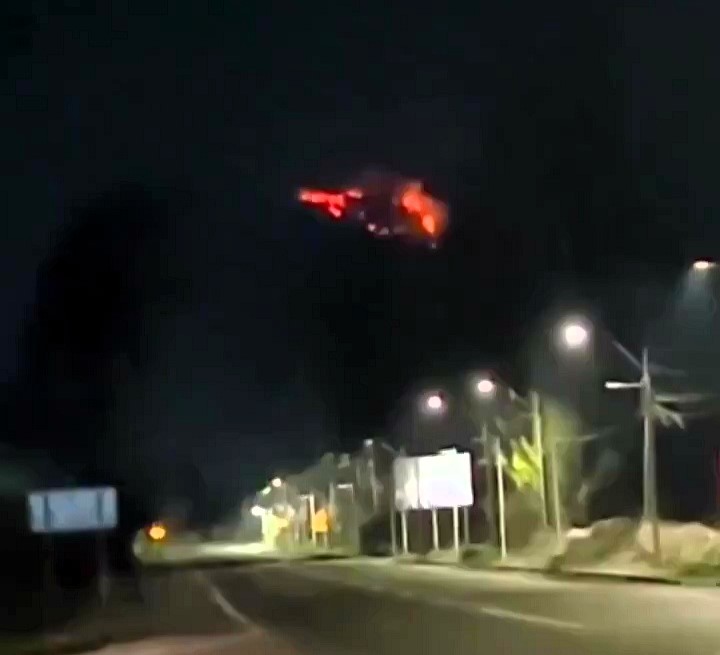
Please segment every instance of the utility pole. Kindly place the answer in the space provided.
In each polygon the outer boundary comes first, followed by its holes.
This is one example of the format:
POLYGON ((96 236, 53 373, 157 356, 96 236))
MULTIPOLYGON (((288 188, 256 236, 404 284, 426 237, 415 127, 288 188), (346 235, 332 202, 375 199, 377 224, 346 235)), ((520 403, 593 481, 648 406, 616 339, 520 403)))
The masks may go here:
POLYGON ((655 557, 659 562, 661 553, 660 548, 657 489, 656 454, 654 417, 653 407, 654 399, 651 376, 649 370, 649 363, 648 348, 643 348, 642 356, 641 396, 644 438, 643 451, 644 458, 643 473, 644 503, 644 516, 651 524, 653 551, 655 557))
POLYGON ((486 420, 482 425, 481 442, 483 445, 483 453, 485 462, 486 482, 487 489, 485 502, 486 508, 486 515, 488 523, 491 543, 498 544, 498 535, 495 514, 495 481, 493 473, 493 450, 490 444, 490 439, 486 420))
POLYGON ((542 429, 539 394, 534 391, 530 391, 531 411, 532 433, 534 449, 539 453, 539 466, 540 488, 542 515, 543 526, 549 525, 548 512, 546 482, 546 477, 545 456, 542 429))
POLYGON ((506 526, 505 515, 505 505, 504 482, 502 455, 499 438, 495 438, 494 449, 494 458, 496 471, 498 492, 498 515, 501 559, 505 559, 507 555, 506 526))
POLYGON ((639 382, 632 383, 609 381, 605 383, 605 387, 612 390, 629 389, 639 389, 641 396, 641 413, 643 421, 643 518, 650 523, 652 536, 652 555, 659 562, 661 558, 657 496, 656 450, 655 437, 654 412, 655 399, 650 372, 648 348, 643 348, 640 368, 641 372, 641 378, 639 382))
POLYGON ((555 436, 551 436, 548 444, 550 452, 550 469, 551 475, 550 480, 554 510, 553 514, 554 524, 556 535, 556 544, 559 552, 561 550, 564 543, 562 523, 562 512, 559 482, 559 466, 557 454, 557 445, 555 436))

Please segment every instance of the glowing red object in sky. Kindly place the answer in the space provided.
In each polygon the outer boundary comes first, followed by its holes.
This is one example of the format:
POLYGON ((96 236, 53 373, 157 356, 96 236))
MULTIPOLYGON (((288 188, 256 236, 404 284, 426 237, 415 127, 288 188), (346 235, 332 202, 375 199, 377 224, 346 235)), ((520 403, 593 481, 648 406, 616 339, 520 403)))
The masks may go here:
POLYGON ((440 202, 424 191, 420 183, 413 182, 407 185, 400 193, 399 202, 410 218, 416 222, 420 229, 430 236, 434 237, 445 231, 447 220, 447 210, 444 204, 440 202))
POLYGON ((308 188, 299 189, 298 198, 300 202, 314 207, 335 220, 351 220, 363 224, 366 230, 377 237, 399 236, 406 235, 430 241, 434 245, 446 230, 448 222, 448 210, 446 205, 425 191, 421 182, 397 176, 380 175, 365 178, 365 182, 333 191, 308 188))
POLYGON ((311 189, 301 189, 299 193, 299 201, 309 204, 317 206, 329 213, 333 218, 340 219, 342 218, 351 200, 359 200, 363 198, 363 193, 360 189, 352 188, 345 191, 339 192, 329 192, 321 190, 311 189))

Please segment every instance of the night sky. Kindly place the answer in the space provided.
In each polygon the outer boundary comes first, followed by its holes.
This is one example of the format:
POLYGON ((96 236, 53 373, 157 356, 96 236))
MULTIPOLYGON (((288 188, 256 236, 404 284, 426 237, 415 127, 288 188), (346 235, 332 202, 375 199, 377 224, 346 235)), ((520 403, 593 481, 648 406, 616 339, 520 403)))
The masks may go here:
POLYGON ((0 263, 0 372, 6 393, 7 441, 21 448, 41 448, 78 476, 105 476, 142 489, 161 478, 156 493, 235 499, 278 471, 304 464, 329 449, 354 449, 365 436, 391 433, 412 390, 428 381, 455 379, 473 368, 495 367, 520 386, 532 382, 526 347, 540 321, 558 308, 588 306, 623 339, 636 346, 650 329, 644 317, 661 315, 683 269, 697 256, 719 256, 717 154, 719 150, 717 9, 711 3, 657 2, 642 10, 586 1, 549 7, 518 1, 430 11, 394 3, 318 6, 244 2, 78 2, 14 2, 3 8, 2 181, 6 220, 0 263), (348 227, 325 224, 293 202, 296 187, 349 179, 370 166, 381 166, 421 180, 450 205, 452 224, 445 243, 436 252, 397 242, 379 243, 348 227))

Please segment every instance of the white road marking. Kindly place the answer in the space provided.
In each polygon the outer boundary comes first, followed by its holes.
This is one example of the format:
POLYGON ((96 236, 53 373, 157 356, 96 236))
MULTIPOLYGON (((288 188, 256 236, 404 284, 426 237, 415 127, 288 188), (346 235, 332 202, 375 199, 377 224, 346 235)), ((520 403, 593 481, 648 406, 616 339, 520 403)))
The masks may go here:
POLYGON ((402 589, 397 589, 376 584, 369 585, 353 581, 345 580, 315 571, 311 573, 302 569, 295 568, 293 572, 299 575, 334 583, 342 586, 360 589, 407 600, 413 598, 430 605, 490 616, 501 619, 517 621, 560 630, 581 631, 587 629, 585 625, 574 621, 553 618, 541 615, 524 613, 493 606, 483 606, 476 602, 460 600, 445 597, 431 598, 402 589))
POLYGON ((571 630, 580 631, 586 629, 583 624, 576 622, 533 614, 528 614, 505 609, 497 607, 490 607, 486 606, 477 608, 481 613, 498 618, 513 620, 565 630, 571 630))
POLYGON ((253 626, 253 622, 245 615, 233 606, 216 586, 211 582, 207 576, 200 572, 196 572, 197 577, 208 589, 211 599, 218 605, 225 615, 233 621, 245 627, 253 626))

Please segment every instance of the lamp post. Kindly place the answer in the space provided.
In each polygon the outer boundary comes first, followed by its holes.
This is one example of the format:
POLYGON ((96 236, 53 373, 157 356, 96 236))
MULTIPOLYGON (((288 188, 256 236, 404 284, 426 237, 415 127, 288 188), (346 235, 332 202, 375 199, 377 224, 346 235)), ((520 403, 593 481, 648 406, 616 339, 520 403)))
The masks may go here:
POLYGON ((643 347, 641 363, 641 377, 639 381, 631 383, 612 381, 607 381, 604 386, 610 390, 639 389, 641 394, 641 412, 643 420, 643 516, 651 525, 653 555, 658 561, 661 557, 657 497, 656 449, 655 438, 655 431, 653 407, 654 403, 654 395, 650 373, 648 349, 643 347))
MULTIPOLYGON (((633 382, 606 381, 604 387, 611 390, 640 389, 640 409, 643 421, 643 517, 651 524, 653 556, 658 560, 661 556, 657 494, 656 452, 654 414, 655 396, 651 377, 648 348, 643 348, 640 362, 617 339, 611 338, 612 346, 640 372, 640 381, 633 382)), ((569 348, 583 347, 589 339, 589 331, 581 322, 569 321, 564 325, 563 334, 566 343, 569 348)), ((703 271, 713 267, 714 263, 701 259, 692 266, 694 270, 703 271)))
MULTIPOLYGON (((533 443, 540 455, 539 461, 540 490, 543 524, 548 526, 548 509, 546 489, 545 445, 543 437, 539 394, 532 390, 527 401, 510 387, 506 387, 512 401, 520 403, 530 414, 533 443)), ((503 484, 502 451, 498 437, 491 445, 491 437, 488 431, 487 422, 483 422, 481 440, 484 445, 486 461, 486 475, 490 506, 495 507, 494 491, 496 484, 503 484)), ((560 498, 556 450, 554 440, 549 440, 548 446, 550 465, 549 485, 551 490, 554 509, 554 524, 558 547, 562 544, 563 536, 560 507, 560 498)), ((491 529, 496 541, 501 545, 501 553, 504 549, 505 533, 504 488, 498 488, 498 518, 499 526, 496 527, 492 511, 489 518, 492 520, 491 529), (502 491, 503 497, 499 497, 502 491)), ((497 385, 491 378, 483 377, 475 385, 476 395, 484 400, 490 400, 496 395, 497 385)), ((567 331, 571 343, 578 346, 586 342, 587 333, 574 329, 567 331)))

